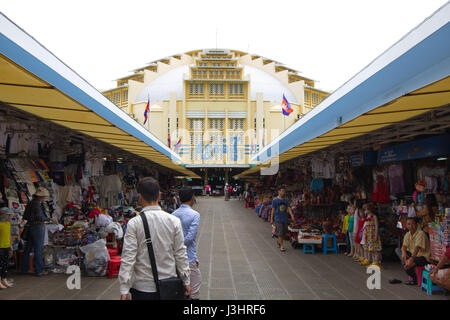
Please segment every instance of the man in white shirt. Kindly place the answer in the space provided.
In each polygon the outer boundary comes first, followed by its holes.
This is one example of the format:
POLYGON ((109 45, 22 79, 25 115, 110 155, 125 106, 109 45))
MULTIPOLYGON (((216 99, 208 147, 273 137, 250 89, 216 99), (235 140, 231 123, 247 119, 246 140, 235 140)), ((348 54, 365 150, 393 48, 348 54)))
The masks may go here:
MULTIPOLYGON (((185 286, 185 295, 189 297, 191 295, 189 263, 186 249, 181 222, 178 218, 166 212, 162 211, 158 204, 160 197, 160 190, 158 182, 150 176, 140 180, 137 186, 137 191, 139 195, 139 201, 143 209, 139 215, 145 214, 148 223, 157 265, 159 279, 177 277, 177 270, 185 286)), ((123 247, 119 277, 121 300, 158 300, 159 298, 153 276, 142 218, 137 216, 128 221, 123 247)))

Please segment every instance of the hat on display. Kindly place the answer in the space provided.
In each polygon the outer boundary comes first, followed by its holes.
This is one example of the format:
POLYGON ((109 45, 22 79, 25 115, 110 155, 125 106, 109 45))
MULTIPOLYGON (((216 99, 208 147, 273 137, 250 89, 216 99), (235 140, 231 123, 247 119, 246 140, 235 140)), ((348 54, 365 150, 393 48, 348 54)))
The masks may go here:
POLYGON ((48 197, 50 196, 49 191, 45 188, 43 187, 39 187, 34 195, 37 196, 44 197, 48 197))

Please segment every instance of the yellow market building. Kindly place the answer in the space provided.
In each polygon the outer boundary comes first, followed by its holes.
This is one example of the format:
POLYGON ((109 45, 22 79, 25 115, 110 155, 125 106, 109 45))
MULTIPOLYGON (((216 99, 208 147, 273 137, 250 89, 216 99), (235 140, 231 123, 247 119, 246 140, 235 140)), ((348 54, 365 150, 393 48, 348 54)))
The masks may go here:
POLYGON ((219 174, 228 178, 252 166, 250 160, 258 151, 326 98, 330 93, 315 88, 315 81, 301 75, 296 71, 274 60, 240 51, 224 49, 202 49, 175 55, 155 61, 133 71, 130 75, 117 79, 117 87, 101 92, 108 98, 158 138, 177 152, 181 157, 184 166, 202 175, 206 180, 209 175, 219 174), (284 94, 294 111, 288 116, 283 115, 281 105, 284 94), (150 109, 146 123, 144 115, 148 101, 150 109))

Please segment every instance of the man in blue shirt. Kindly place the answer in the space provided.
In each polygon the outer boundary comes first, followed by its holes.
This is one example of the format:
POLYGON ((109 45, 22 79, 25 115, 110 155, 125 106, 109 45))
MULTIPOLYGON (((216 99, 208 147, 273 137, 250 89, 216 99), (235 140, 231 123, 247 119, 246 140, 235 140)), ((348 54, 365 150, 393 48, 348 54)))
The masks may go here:
POLYGON ((201 285, 201 276, 199 268, 199 263, 196 251, 196 238, 198 230, 200 218, 200 214, 191 208, 195 202, 194 190, 190 187, 186 186, 179 190, 179 197, 182 204, 181 204, 180 208, 173 212, 172 215, 177 217, 181 220, 184 237, 184 243, 187 248, 187 253, 189 262, 190 272, 191 298, 193 300, 199 300, 199 293, 201 285))
POLYGON ((284 247, 284 239, 288 231, 288 227, 289 223, 288 215, 288 211, 293 221, 295 220, 293 214, 292 210, 290 207, 289 201, 285 198, 285 187, 281 185, 278 189, 278 196, 272 202, 272 207, 271 211, 270 220, 271 224, 275 224, 275 234, 278 239, 278 246, 281 252, 285 252, 286 250, 284 247))

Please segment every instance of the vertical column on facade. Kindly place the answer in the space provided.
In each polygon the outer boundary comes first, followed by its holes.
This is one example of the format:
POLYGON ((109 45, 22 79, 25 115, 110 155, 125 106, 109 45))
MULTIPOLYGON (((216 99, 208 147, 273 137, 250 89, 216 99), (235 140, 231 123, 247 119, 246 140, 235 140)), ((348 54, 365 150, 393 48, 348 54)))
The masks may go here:
POLYGON ((205 151, 205 147, 208 143, 207 138, 209 130, 207 129, 209 128, 208 123, 208 109, 209 108, 205 107, 205 116, 204 121, 203 136, 203 140, 202 138, 203 143, 202 150, 202 164, 206 163, 204 159, 205 151))
POLYGON ((171 94, 170 92, 169 109, 169 122, 170 126, 171 146, 173 146, 177 141, 176 132, 176 128, 177 100, 177 94, 172 92, 171 94))
MULTIPOLYGON (((224 155, 224 163, 228 163, 229 158, 228 158, 230 147, 230 141, 228 133, 229 125, 228 112, 228 108, 226 108, 225 111, 225 116, 224 127, 225 125, 224 132, 224 136, 226 140, 226 152, 224 155)), ((231 156, 230 157, 231 159, 231 156)))
POLYGON ((257 139, 257 143, 260 147, 259 150, 263 149, 262 148, 262 124, 264 115, 264 111, 263 104, 264 104, 263 97, 263 93, 256 93, 256 127, 257 139))
POLYGON ((190 146, 190 142, 188 130, 188 124, 186 121, 186 101, 184 97, 182 101, 181 115, 181 119, 180 128, 181 130, 180 134, 182 139, 181 144, 190 147, 183 148, 183 150, 189 150, 189 152, 187 152, 187 154, 183 152, 182 158, 183 158, 185 163, 188 162, 189 156, 191 151, 190 146))
MULTIPOLYGON (((245 162, 243 162, 247 164, 249 163, 252 156, 250 153, 250 150, 252 150, 251 145, 251 136, 253 133, 253 120, 251 112, 251 108, 250 99, 247 98, 247 109, 246 124, 243 125, 246 127, 246 133, 244 137, 245 141, 244 144, 249 146, 244 150, 249 150, 248 154, 249 153, 250 154, 244 156, 245 162)), ((246 96, 249 97, 249 95, 246 96)))

